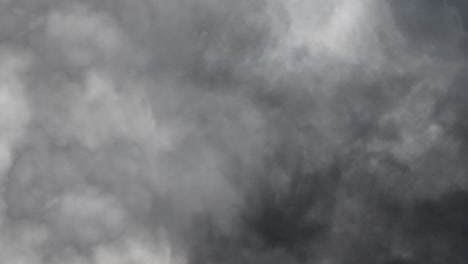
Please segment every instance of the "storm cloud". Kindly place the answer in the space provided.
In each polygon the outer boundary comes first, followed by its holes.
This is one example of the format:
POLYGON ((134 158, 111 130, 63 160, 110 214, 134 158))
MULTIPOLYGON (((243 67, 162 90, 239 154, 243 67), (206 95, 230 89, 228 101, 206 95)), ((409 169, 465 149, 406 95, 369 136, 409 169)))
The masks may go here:
POLYGON ((463 0, 431 1, 363 0, 1 0, 0 5, 0 263, 49 264, 61 263, 92 264, 154 264, 323 263, 466 263, 468 259, 468 181, 466 156, 468 152, 468 80, 465 74, 468 69, 468 7, 463 0))

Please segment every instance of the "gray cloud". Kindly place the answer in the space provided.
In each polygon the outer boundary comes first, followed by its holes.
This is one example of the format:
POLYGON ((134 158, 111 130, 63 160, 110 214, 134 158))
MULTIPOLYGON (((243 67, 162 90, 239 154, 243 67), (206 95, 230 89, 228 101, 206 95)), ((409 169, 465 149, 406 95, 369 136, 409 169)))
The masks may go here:
POLYGON ((466 94, 463 73, 466 68, 466 17, 461 1, 437 1, 321 0, 259 1, 169 0, 67 0, 17 0, 0 2, 0 257, 0 263, 139 263, 448 263, 465 263, 464 245, 466 238, 463 215, 453 212, 467 207, 463 199, 466 188, 466 94), (421 223, 424 215, 435 219, 432 224, 421 223))

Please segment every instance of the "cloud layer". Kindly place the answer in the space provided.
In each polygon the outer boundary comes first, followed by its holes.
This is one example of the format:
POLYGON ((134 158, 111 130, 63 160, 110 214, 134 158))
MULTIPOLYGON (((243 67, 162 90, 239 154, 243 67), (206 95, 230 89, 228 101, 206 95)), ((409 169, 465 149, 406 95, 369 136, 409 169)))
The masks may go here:
POLYGON ((467 235, 466 216, 468 185, 466 173, 468 95, 466 89, 468 15, 464 2, 351 0, 238 0, 133 0, 2 0, 0 10, 0 263, 50 264, 59 263, 96 264, 315 263, 465 263, 467 235))

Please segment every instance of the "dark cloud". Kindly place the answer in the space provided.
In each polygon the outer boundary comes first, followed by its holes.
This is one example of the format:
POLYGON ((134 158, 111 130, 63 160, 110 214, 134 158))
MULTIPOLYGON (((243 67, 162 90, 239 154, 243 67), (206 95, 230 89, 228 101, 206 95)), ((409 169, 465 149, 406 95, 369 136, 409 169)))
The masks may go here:
POLYGON ((217 0, 111 0, 0 0, 0 226, 0 263, 142 263, 222 263, 383 263, 466 263, 466 247, 467 166, 464 159, 468 148, 466 116, 468 116, 466 86, 468 16, 465 1, 287 0, 217 0))

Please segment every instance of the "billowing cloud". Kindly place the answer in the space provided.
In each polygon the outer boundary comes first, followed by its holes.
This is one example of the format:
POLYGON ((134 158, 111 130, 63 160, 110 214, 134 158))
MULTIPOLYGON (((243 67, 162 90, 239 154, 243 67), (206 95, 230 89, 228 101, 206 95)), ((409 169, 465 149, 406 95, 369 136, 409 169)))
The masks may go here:
POLYGON ((467 169, 464 159, 467 149, 466 69, 467 17, 462 1, 435 1, 325 0, 238 0, 130 0, 9 0, 0 2, 0 206, 0 262, 35 264, 73 263, 88 264, 119 263, 150 264, 257 263, 466 263, 466 228, 462 211, 466 209, 467 169), (421 219, 426 216, 434 220, 426 225, 421 219))

